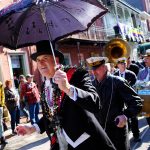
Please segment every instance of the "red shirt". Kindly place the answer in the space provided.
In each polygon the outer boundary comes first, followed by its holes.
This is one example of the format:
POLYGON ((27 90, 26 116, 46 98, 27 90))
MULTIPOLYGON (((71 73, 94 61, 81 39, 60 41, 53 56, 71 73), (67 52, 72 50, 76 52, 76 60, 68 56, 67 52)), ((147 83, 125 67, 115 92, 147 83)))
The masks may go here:
POLYGON ((29 104, 33 104, 34 103, 39 102, 40 98, 40 95, 36 84, 33 82, 30 83, 26 82, 22 87, 22 95, 26 96, 27 101, 29 104))

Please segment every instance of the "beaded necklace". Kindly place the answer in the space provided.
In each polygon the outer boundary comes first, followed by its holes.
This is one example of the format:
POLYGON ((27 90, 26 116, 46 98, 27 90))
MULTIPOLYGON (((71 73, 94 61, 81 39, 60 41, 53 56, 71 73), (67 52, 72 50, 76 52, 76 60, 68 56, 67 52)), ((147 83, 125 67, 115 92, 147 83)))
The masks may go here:
MULTIPOLYGON (((51 130, 50 134, 49 134, 51 142, 51 147, 53 147, 57 141, 57 130, 59 130, 61 126, 60 121, 61 121, 61 117, 59 115, 61 101, 63 98, 65 93, 61 91, 60 90, 56 84, 52 84, 53 89, 52 96, 53 106, 51 109, 50 107, 47 100, 46 101, 45 93, 46 91, 45 86, 43 92, 41 96, 41 103, 43 112, 48 120, 50 121, 50 123, 49 127, 52 127, 50 128, 54 130, 52 130, 51 130)), ((76 70, 76 68, 72 68, 67 70, 67 75, 68 81, 70 81, 72 77, 72 76, 76 70)))
MULTIPOLYGON (((47 118, 52 122, 54 123, 52 123, 54 126, 52 127, 55 127, 55 122, 56 124, 61 122, 57 121, 59 120, 59 116, 58 115, 61 102, 61 101, 63 98, 65 93, 60 90, 57 85, 51 82, 52 83, 53 91, 51 94, 52 94, 53 107, 51 108, 48 103, 46 99, 45 94, 46 89, 44 88, 43 92, 41 96, 41 101, 43 106, 43 110, 45 113, 47 118)), ((69 82, 72 76, 76 70, 76 68, 70 68, 69 70, 68 68, 67 75, 67 76, 69 82)))

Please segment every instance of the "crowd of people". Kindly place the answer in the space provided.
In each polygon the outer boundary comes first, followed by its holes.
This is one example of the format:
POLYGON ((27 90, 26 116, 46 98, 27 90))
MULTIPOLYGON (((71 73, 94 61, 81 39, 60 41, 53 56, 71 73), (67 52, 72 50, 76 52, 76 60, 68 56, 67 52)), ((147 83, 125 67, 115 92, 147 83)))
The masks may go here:
POLYGON ((7 126, 6 121, 8 121, 10 120, 10 123, 12 131, 12 135, 16 135, 17 134, 15 130, 16 127, 19 123, 20 125, 20 120, 22 116, 21 113, 21 111, 26 118, 26 123, 31 122, 31 124, 33 124, 39 121, 39 115, 38 117, 40 105, 39 103, 40 101, 40 94, 38 89, 36 83, 33 82, 33 75, 29 74, 25 75, 20 75, 18 81, 17 78, 14 78, 14 82, 11 80, 6 80, 4 86, 1 82, 0 85, 0 113, 1 111, 0 120, 0 130, 1 144, 7 144, 6 140, 4 136, 4 131, 8 129, 7 126), (7 112, 6 117, 4 111, 5 109, 7 112), (15 84, 13 87, 13 83, 15 84))
MULTIPOLYGON (((87 63, 91 69, 90 73, 82 67, 71 67, 66 69, 61 66, 64 60, 64 56, 59 50, 53 50, 56 58, 57 66, 56 66, 49 43, 49 41, 41 41, 36 44, 37 52, 31 54, 31 59, 37 63, 37 66, 40 73, 45 79, 40 92, 38 90, 37 86, 33 81, 33 76, 29 74, 25 77, 23 74, 19 76, 18 95, 12 88, 12 83, 10 79, 5 82, 5 87, 3 91, 3 100, 1 100, 1 109, 6 104, 11 117, 11 124, 12 134, 24 135, 36 132, 41 134, 46 132, 50 140, 50 150, 82 150, 101 149, 101 148, 109 150, 130 150, 129 130, 132 130, 135 142, 141 141, 140 140, 137 115, 139 114, 142 109, 142 100, 135 89, 135 86, 138 81, 136 80, 144 80, 146 83, 150 81, 150 73, 148 73, 147 68, 150 67, 150 50, 147 50, 144 57, 145 65, 141 70, 137 64, 132 64, 130 60, 125 58, 119 58, 116 63, 116 66, 108 64, 108 57, 91 57, 87 59, 87 63), (20 118, 19 112, 20 108, 29 122, 29 116, 31 124, 19 124, 20 118), (42 109, 43 117, 38 118, 40 103, 42 109), (146 74, 144 76, 140 74, 146 74), (26 109, 28 106, 28 112, 26 109)), ((2 133, 0 138, 5 141, 2 133)), ((0 124, 0 129, 3 130, 3 126, 0 124)), ((147 121, 150 126, 148 117, 147 121)))

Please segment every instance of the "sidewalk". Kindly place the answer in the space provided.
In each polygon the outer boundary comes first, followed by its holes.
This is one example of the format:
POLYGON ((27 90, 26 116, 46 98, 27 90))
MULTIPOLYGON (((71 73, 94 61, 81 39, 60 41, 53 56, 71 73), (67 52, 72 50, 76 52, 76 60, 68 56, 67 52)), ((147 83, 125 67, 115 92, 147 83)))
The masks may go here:
MULTIPOLYGON (((32 135, 20 136, 16 135, 12 135, 12 131, 10 127, 10 123, 7 123, 9 129, 7 131, 6 130, 4 134, 8 142, 9 143, 4 146, 0 147, 0 150, 48 150, 50 149, 50 145, 49 140, 46 134, 47 133, 42 134, 34 133, 32 135)), ((21 118, 20 122, 21 124, 26 123, 26 118, 21 118)), ((28 124, 30 124, 29 122, 28 124)))
POLYGON ((23 136, 14 135, 16 136, 9 136, 11 135, 7 136, 7 138, 8 144, 4 147, 1 149, 6 150, 42 150, 40 149, 45 150, 49 150, 50 144, 49 145, 49 140, 46 134, 47 133, 41 134, 33 133, 35 134, 23 136))

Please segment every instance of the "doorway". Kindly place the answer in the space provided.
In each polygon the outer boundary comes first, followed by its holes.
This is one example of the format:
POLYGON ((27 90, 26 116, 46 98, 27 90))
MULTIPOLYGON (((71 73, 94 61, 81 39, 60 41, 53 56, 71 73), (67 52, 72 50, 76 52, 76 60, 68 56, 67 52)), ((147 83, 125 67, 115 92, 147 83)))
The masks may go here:
POLYGON ((28 58, 26 52, 18 52, 20 53, 16 52, 18 53, 9 53, 8 57, 9 55, 8 61, 9 59, 9 65, 10 69, 11 79, 13 79, 15 87, 18 88, 19 78, 19 77, 21 74, 26 75, 28 72, 29 74, 29 67, 28 58))
POLYGON ((10 58, 11 58, 11 62, 12 66, 13 76, 15 75, 18 79, 20 77, 18 76, 25 73, 23 67, 24 67, 23 62, 23 55, 11 55, 10 58))

